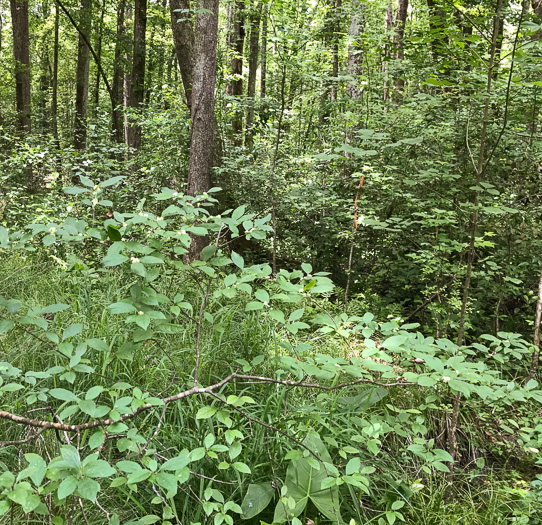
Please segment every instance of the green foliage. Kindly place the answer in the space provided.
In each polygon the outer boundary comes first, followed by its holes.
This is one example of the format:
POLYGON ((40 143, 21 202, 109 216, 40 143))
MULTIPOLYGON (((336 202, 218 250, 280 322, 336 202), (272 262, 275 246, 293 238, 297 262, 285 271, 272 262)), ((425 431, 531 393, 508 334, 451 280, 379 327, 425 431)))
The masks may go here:
MULTIPOLYGON (((536 380, 523 385, 512 377, 518 362, 528 363, 531 349, 519 335, 506 333, 483 337, 489 346, 480 343, 459 347, 446 338, 427 337, 415 331, 420 325, 378 320, 373 314, 351 315, 339 312, 327 298, 334 288, 328 275, 303 262, 300 270, 280 270, 274 278, 268 264, 251 264, 240 254, 225 248, 224 232, 260 238, 270 231, 269 217, 259 218, 242 206, 216 214, 215 189, 195 198, 164 188, 155 197, 157 211, 118 209, 100 223, 94 217, 104 192, 121 189, 120 176, 98 183, 83 175, 82 184, 66 190, 88 209, 91 222, 70 217, 55 223, 32 223, 24 231, 2 228, 1 247, 15 265, 18 257, 53 256, 60 269, 52 296, 43 305, 41 295, 27 297, 15 283, 1 298, 0 340, 7 360, 0 364, 2 409, 13 415, 3 421, 6 438, 19 441, 23 423, 44 436, 51 452, 44 456, 34 444, 35 435, 24 444, 24 463, 9 459, 14 446, 5 442, 0 511, 40 517, 53 505, 55 516, 67 519, 79 512, 98 514, 107 508, 112 521, 129 511, 135 517, 126 523, 166 522, 172 519, 196 522, 234 523, 239 517, 284 523, 311 517, 332 523, 418 519, 420 482, 448 472, 453 460, 438 438, 442 416, 448 412, 450 396, 462 393, 464 417, 484 417, 484 412, 526 411, 542 401, 542 393, 536 380), (198 261, 183 262, 192 235, 207 236, 210 242, 198 261), (252 341, 233 361, 228 349, 235 343, 240 326, 242 337, 252 341), (45 406, 55 417, 25 419, 24 413, 39 414, 45 406), (185 491, 197 494, 199 505, 182 503, 185 491), (25 339, 25 353, 16 350, 21 336, 25 339), (372 511, 366 511, 359 498, 369 499, 372 511)), ((528 460, 541 445, 540 422, 525 423, 511 451, 528 460)), ((521 505, 537 506, 537 499, 524 493, 514 510, 522 516, 521 505)), ((500 430, 513 435, 515 430, 503 423, 500 430)))

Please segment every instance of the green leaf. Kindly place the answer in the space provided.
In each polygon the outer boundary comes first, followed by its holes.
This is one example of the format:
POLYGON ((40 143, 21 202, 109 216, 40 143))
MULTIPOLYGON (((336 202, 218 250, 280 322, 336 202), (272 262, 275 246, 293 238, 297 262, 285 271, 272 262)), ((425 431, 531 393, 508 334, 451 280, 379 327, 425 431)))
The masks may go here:
POLYGON ((69 326, 64 330, 62 338, 63 341, 78 334, 82 331, 84 325, 80 324, 74 324, 69 326))
POLYGON ((285 316, 283 312, 279 310, 272 310, 270 311, 269 312, 269 316, 273 319, 282 324, 285 324, 285 316))
POLYGON ((156 484, 165 489, 168 493, 168 498, 173 497, 177 494, 177 479, 174 475, 164 472, 158 472, 155 478, 156 484))
POLYGON ((96 460, 90 462, 84 469, 84 474, 92 478, 102 478, 112 476, 116 474, 117 472, 107 461, 103 460, 96 460))
MULTIPOLYGON (((304 509, 309 499, 314 503, 318 510, 334 523, 342 522, 339 507, 338 486, 322 489, 321 484, 328 476, 326 469, 314 470, 305 458, 296 460, 292 460, 287 470, 285 484, 287 488, 287 495, 293 498, 296 503, 294 508, 290 512, 293 517, 298 516, 304 509)), ((331 456, 317 434, 309 433, 302 443, 327 463, 332 464, 331 456)), ((283 505, 280 501, 275 509, 274 522, 282 523, 288 519, 283 505)))
POLYGON ((213 416, 214 416, 218 409, 216 407, 210 406, 205 406, 201 408, 200 408, 197 413, 196 415, 196 419, 207 419, 213 416))
POLYGON ((118 229, 111 225, 107 225, 107 234, 110 240, 115 241, 120 241, 122 240, 122 236, 118 229))
POLYGON ((77 486, 77 479, 73 476, 69 476, 62 481, 58 488, 57 495, 60 500, 64 499, 72 494, 76 490, 77 486))
POLYGON ((204 247, 200 255, 201 260, 206 261, 210 259, 216 252, 218 248, 214 245, 210 245, 205 247, 204 247))
POLYGON ((100 489, 100 484, 96 481, 90 478, 84 478, 79 481, 77 486, 77 490, 80 496, 93 502, 96 500, 96 496, 100 489))
POLYGON ((12 329, 15 325, 14 321, 6 319, 5 319, 1 321, 0 322, 0 334, 2 334, 6 333, 12 329))
POLYGON ((86 340, 86 342, 90 347, 94 349, 102 352, 106 352, 109 351, 109 346, 105 340, 95 338, 91 338, 91 339, 86 340))
POLYGON ((69 308, 69 306, 70 305, 60 303, 56 304, 50 305, 42 309, 39 313, 39 315, 52 314, 65 310, 69 308))
POLYGON ((63 188, 63 191, 67 194, 71 195, 75 195, 89 192, 90 191, 86 188, 85 188, 69 186, 63 188))
POLYGON ((131 304, 123 302, 118 302, 116 303, 111 304, 106 308, 110 313, 115 314, 119 314, 128 313, 136 311, 136 308, 131 304))
POLYGON ((102 260, 102 262, 103 266, 108 267, 118 266, 128 260, 128 257, 125 256, 119 253, 113 253, 113 254, 105 256, 102 260))
POLYGON ((104 181, 99 184, 100 188, 106 188, 106 187, 118 185, 125 177, 126 176, 116 176, 108 179, 104 181))
POLYGON ((127 484, 134 484, 138 483, 147 479, 151 476, 152 472, 146 469, 142 469, 129 474, 127 481, 127 484))
POLYGON ((291 313, 288 319, 289 322, 292 322, 296 321, 302 317, 304 312, 304 308, 300 308, 302 309, 298 309, 291 313))
POLYGON ((177 471, 181 469, 190 463, 190 459, 188 450, 184 449, 177 457, 167 460, 160 468, 160 470, 173 471, 177 471))
POLYGON ((264 304, 260 302, 256 301, 250 301, 245 307, 245 311, 251 311, 260 310, 264 308, 264 304))
POLYGON ((232 261, 238 268, 243 269, 244 267, 244 261, 242 257, 238 254, 236 252, 232 251, 231 253, 231 257, 232 261))
POLYGON ((145 256, 140 259, 141 264, 142 263, 147 264, 164 264, 164 260, 158 257, 152 256, 145 256))
POLYGON ((256 516, 265 509, 272 500, 275 490, 270 483, 265 483, 263 484, 250 484, 246 494, 241 505, 242 515, 240 516, 244 519, 250 519, 256 516))
POLYGON ((77 469, 81 467, 81 462, 79 453, 77 449, 71 445, 65 445, 61 447, 61 455, 65 462, 71 467, 77 468, 77 469))
POLYGON ((249 467, 245 463, 241 462, 234 462, 232 465, 236 470, 242 473, 249 474, 251 474, 251 471, 249 467))
POLYGON ((93 450, 97 448, 103 443, 105 438, 105 433, 101 430, 96 432, 90 437, 89 442, 89 446, 91 450, 93 450))
POLYGON ((93 188, 95 185, 93 181, 89 178, 83 175, 80 175, 80 180, 83 185, 88 187, 93 188))
POLYGON ((240 206, 233 211, 232 216, 231 216, 234 221, 238 221, 243 215, 245 212, 246 207, 243 205, 241 206, 240 206))
POLYGON ((346 474, 349 475, 359 472, 361 465, 361 461, 359 457, 355 457, 351 459, 350 459, 346 466, 346 474))
POLYGON ((53 397, 60 400, 65 401, 74 401, 78 402, 79 398, 74 394, 72 392, 62 388, 57 388, 49 390, 49 394, 53 397))
POLYGON ((45 462, 42 457, 34 453, 27 453, 24 458, 30 463, 26 470, 27 474, 36 486, 39 486, 43 480, 46 472, 47 466, 45 462))

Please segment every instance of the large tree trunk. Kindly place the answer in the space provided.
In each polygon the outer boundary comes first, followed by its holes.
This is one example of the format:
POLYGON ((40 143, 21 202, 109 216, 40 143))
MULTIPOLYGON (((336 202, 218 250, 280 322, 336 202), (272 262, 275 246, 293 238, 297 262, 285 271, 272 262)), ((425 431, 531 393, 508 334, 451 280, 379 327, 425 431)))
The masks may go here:
MULTIPOLYGON (((214 93, 216 77, 216 56, 219 4, 218 0, 201 0, 201 9, 196 18, 195 49, 195 58, 193 74, 190 149, 188 184, 188 195, 194 195, 207 191, 211 186, 211 170, 213 162, 214 140, 214 93)), ((187 259, 191 261, 197 259, 207 241, 204 237, 193 237, 187 259)))
POLYGON ((13 35, 13 49, 15 62, 16 102, 18 121, 18 130, 29 134, 31 132, 30 83, 29 35, 28 18, 28 4, 27 0, 11 0, 10 4, 11 8, 13 35))
POLYGON ((253 146, 253 133, 252 126, 254 121, 256 82, 258 64, 259 46, 259 40, 261 12, 262 5, 260 1, 253 9, 250 19, 250 32, 249 67, 247 87, 247 96, 249 104, 247 112, 246 124, 245 145, 249 147, 253 146))
MULTIPOLYGON (((138 114, 140 111, 144 100, 145 90, 145 76, 146 42, 147 0, 135 0, 134 11, 134 29, 133 52, 133 64, 131 74, 130 90, 128 98, 128 106, 138 114)), ((141 125, 137 122, 132 121, 129 126, 128 131, 128 145, 138 151, 141 149, 141 125)))
POLYGON ((112 96, 113 116, 112 114, 113 133, 118 144, 123 142, 123 135, 122 114, 121 109, 123 97, 123 74, 122 59, 123 49, 126 43, 125 24, 125 14, 126 4, 125 0, 121 0, 118 5, 117 18, 117 24, 114 59, 114 68, 112 86, 112 96))
POLYGON ((191 109, 191 99, 193 79, 194 57, 194 30, 192 18, 189 11, 190 7, 189 0, 169 0, 174 45, 185 94, 187 106, 191 109))
MULTIPOLYGON (((10 4, 12 20, 13 38, 13 48, 15 63, 16 98, 17 116, 17 126, 20 133, 29 135, 31 131, 31 88, 29 46, 28 0, 10 0, 10 4)), ((26 170, 26 182, 28 191, 32 193, 35 189, 32 170, 30 166, 26 170)))
POLYGON ((78 53, 76 75, 75 125, 74 134, 74 149, 81 150, 85 149, 87 133, 86 131, 87 119, 89 79, 90 51, 87 44, 90 40, 92 17, 92 0, 81 0, 79 27, 80 32, 78 44, 78 53))

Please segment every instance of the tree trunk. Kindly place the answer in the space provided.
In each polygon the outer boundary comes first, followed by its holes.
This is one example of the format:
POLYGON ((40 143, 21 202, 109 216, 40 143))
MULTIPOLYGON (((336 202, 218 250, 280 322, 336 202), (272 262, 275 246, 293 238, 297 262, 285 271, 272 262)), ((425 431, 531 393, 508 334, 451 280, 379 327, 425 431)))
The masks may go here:
MULTIPOLYGON (((100 20, 98 35, 96 44, 98 61, 101 62, 102 49, 103 33, 104 24, 105 6, 105 0, 102 1, 100 20)), ((101 75, 99 70, 97 68, 93 99, 94 103, 94 109, 98 108, 99 102, 99 96, 101 75)))
POLYGON ((333 16, 332 53, 332 76, 333 78, 331 88, 331 102, 337 102, 339 67, 339 43, 340 23, 340 19, 338 11, 342 8, 342 0, 335 0, 333 16))
POLYGON ((146 79, 145 84, 145 92, 144 96, 145 104, 148 106, 150 102, 150 98, 153 87, 153 77, 156 64, 155 39, 157 23, 159 23, 162 17, 158 17, 158 22, 154 22, 150 30, 148 52, 148 62, 146 79))
POLYGON ((362 20, 364 5, 358 0, 352 0, 352 9, 349 28, 348 62, 347 71, 349 76, 354 77, 347 84, 346 88, 348 96, 354 100, 361 99, 363 90, 359 88, 357 77, 362 73, 363 57, 363 50, 359 42, 362 24, 362 20))
MULTIPOLYGON (((201 0, 201 9, 196 18, 195 49, 195 56, 193 76, 191 119, 190 152, 188 182, 188 195, 194 195, 207 191, 211 186, 211 170, 213 161, 214 139, 214 93, 216 77, 216 56, 219 4, 218 0, 201 0)), ((193 236, 187 260, 192 261, 198 257, 206 243, 206 238, 193 236)))
MULTIPOLYGON (((146 42, 147 0, 135 0, 134 9, 134 28, 133 51, 133 64, 131 74, 130 91, 128 99, 128 105, 132 110, 136 112, 136 120, 138 118, 144 100, 145 90, 145 76, 146 42)), ((141 125, 136 121, 132 121, 129 126, 128 131, 128 145, 138 151, 141 149, 141 125)))
POLYGON ((190 5, 189 0, 170 0, 169 5, 170 5, 171 23, 175 50, 183 84, 186 101, 188 108, 191 108, 194 61, 194 48, 195 44, 194 39, 194 30, 192 16, 190 12, 190 5))
POLYGON ((126 43, 125 24, 125 14, 126 4, 125 0, 121 0, 118 5, 117 18, 117 23, 114 60, 114 68, 112 86, 112 91, 114 102, 112 103, 113 107, 112 123, 113 133, 118 144, 123 143, 123 137, 122 114, 121 109, 123 97, 123 71, 122 60, 123 49, 126 43))
POLYGON ((13 47, 15 63, 16 101, 18 120, 18 130, 28 134, 31 134, 30 82, 29 36, 28 17, 28 4, 27 0, 11 0, 10 4, 11 8, 13 35, 13 47))
POLYGON ((74 148, 77 150, 85 150, 87 133, 86 131, 88 102, 90 51, 87 42, 90 41, 92 14, 92 0, 81 0, 79 27, 80 31, 78 45, 78 53, 76 75, 75 125, 74 134, 74 148))
MULTIPOLYGON (((130 91, 131 85, 131 72, 129 67, 124 69, 123 103, 124 111, 124 141, 126 145, 129 145, 129 123, 126 110, 129 106, 130 91)), ((126 0, 125 5, 125 23, 127 35, 129 34, 131 25, 133 21, 133 17, 132 0, 126 0)), ((127 36, 125 40, 125 64, 129 64, 132 63, 133 39, 127 36)))
MULTIPOLYGON (((15 64, 16 99, 17 117, 17 128, 21 134, 31 135, 31 89, 29 43, 28 4, 28 0, 10 0, 10 4, 12 20, 13 38, 13 49, 15 64)), ((26 178, 27 190, 32 193, 35 189, 35 186, 31 167, 27 167, 26 172, 26 178)))
POLYGON ((260 1, 254 8, 254 12, 250 16, 250 39, 249 62, 249 67, 247 87, 247 95, 249 106, 248 106, 246 122, 245 143, 247 147, 253 147, 253 132, 252 128, 254 119, 255 103, 256 81, 258 64, 260 23, 262 5, 260 1))
MULTIPOLYGON (((408 0, 399 0, 398 5, 395 24, 394 45, 394 58, 396 62, 402 62, 404 59, 404 35, 406 22, 408 11, 408 0)), ((402 92, 404 88, 405 82, 401 75, 396 77, 395 84, 395 88, 396 92, 402 92)))
MULTIPOLYGON (((539 20, 542 19, 542 0, 531 0, 531 4, 533 11, 535 15, 539 20)), ((533 40, 539 40, 542 36, 542 30, 538 30, 531 38, 533 40)))
POLYGON ((540 326, 542 319, 542 271, 539 280, 539 284, 538 297, 536 307, 534 330, 534 337, 533 341, 534 351, 531 362, 530 370, 528 375, 527 380, 528 381, 535 378, 538 372, 539 363, 540 345, 540 326))
POLYGON ((58 119, 58 73, 59 51, 59 24, 60 12, 58 3, 55 3, 54 39, 53 62, 52 88, 51 107, 52 130, 57 149, 59 148, 58 119))
POLYGON ((266 97, 267 56, 267 39, 268 17, 268 4, 266 3, 263 8, 262 36, 261 49, 261 66, 260 89, 260 98, 263 99, 266 97))
MULTIPOLYGON (((382 71, 384 75, 389 77, 388 69, 389 71, 389 61, 391 57, 390 44, 389 42, 394 23, 393 20, 393 9, 391 0, 389 0, 388 3, 386 15, 385 20, 386 44, 385 43, 382 71)), ((386 104, 389 100, 389 78, 384 79, 384 88, 383 99, 386 104)))
MULTIPOLYGON (((245 30, 244 27, 244 13, 245 5, 243 1, 237 1, 235 4, 235 9, 232 40, 232 49, 233 55, 231 63, 231 71, 232 75, 231 86, 231 95, 235 97, 242 97, 243 93, 243 57, 245 30)), ((234 143, 237 147, 241 145, 242 120, 243 120, 242 110, 238 106, 234 108, 235 113, 232 123, 232 130, 234 137, 234 143)))

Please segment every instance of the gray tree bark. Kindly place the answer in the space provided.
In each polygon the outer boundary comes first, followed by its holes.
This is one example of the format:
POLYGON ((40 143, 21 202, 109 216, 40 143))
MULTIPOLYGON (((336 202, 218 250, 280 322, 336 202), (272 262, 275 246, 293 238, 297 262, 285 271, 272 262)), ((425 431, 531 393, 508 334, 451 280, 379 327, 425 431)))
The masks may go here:
POLYGON ((195 43, 194 28, 192 16, 190 12, 190 4, 189 0, 169 0, 174 45, 186 99, 187 107, 191 109, 191 102, 193 78, 195 43))
MULTIPOLYGON (((188 195, 194 195, 207 191, 211 186, 211 171, 213 163, 214 139, 214 112, 215 102, 214 93, 216 78, 216 53, 217 43, 219 0, 201 0, 200 11, 196 18, 195 45, 195 57, 193 74, 192 97, 190 150, 188 184, 188 195)), ((192 261, 199 257, 201 251, 207 242, 206 238, 193 236, 187 260, 192 261)))
POLYGON ((90 40, 92 17, 92 0, 81 0, 79 23, 79 30, 78 53, 76 73, 75 125, 74 134, 74 148, 77 150, 84 150, 86 146, 89 79, 90 51, 87 44, 90 40))

